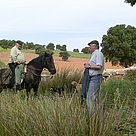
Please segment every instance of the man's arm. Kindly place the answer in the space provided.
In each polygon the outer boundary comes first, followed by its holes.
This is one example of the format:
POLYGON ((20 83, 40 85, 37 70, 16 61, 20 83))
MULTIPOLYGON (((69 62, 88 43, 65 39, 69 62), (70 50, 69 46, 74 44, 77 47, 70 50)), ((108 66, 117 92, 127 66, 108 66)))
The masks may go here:
POLYGON ((90 65, 89 63, 85 63, 84 66, 86 68, 92 69, 95 70, 100 70, 102 66, 100 65, 90 65))
POLYGON ((15 48, 12 48, 11 51, 11 57, 15 64, 18 60, 17 59, 17 52, 15 48))

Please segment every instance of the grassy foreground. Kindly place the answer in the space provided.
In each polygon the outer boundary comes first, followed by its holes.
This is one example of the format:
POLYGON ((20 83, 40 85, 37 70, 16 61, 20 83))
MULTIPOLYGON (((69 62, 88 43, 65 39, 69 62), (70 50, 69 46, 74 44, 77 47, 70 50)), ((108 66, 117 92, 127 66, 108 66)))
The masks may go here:
MULTIPOLYGON (((95 116, 89 116, 86 106, 81 106, 80 103, 79 96, 76 92, 71 95, 66 94, 60 97, 55 95, 45 95, 44 86, 41 84, 39 92, 39 98, 32 98, 31 100, 27 101, 25 97, 25 92, 23 91, 19 92, 15 94, 9 91, 3 91, 0 95, 0 136, 129 136, 135 136, 136 134, 136 91, 136 87, 135 83, 127 79, 121 80, 117 80, 113 79, 115 80, 110 80, 103 82, 101 90, 101 97, 102 95, 101 104, 101 108, 97 110, 95 116), (42 90, 40 89, 42 85, 42 90)), ((64 80, 71 81, 70 77, 75 80, 75 76, 77 80, 78 74, 69 77, 69 74, 65 75, 65 77, 63 72, 61 75, 56 75, 56 80, 52 80, 52 85, 59 83, 64 80)), ((68 82, 63 82, 63 84, 68 84, 68 82)), ((48 92, 48 88, 46 88, 48 92)))

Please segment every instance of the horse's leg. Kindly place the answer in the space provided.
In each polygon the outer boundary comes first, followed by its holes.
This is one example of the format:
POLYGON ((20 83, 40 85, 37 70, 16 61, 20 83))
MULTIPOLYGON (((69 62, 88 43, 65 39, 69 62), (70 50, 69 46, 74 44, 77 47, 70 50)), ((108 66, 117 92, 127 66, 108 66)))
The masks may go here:
POLYGON ((27 100, 29 100, 29 96, 30 92, 31 89, 26 89, 27 96, 27 100))
POLYGON ((0 93, 4 90, 0 89, 0 93))
POLYGON ((33 87, 34 92, 34 96, 37 96, 38 86, 39 85, 35 85, 34 89, 33 87))

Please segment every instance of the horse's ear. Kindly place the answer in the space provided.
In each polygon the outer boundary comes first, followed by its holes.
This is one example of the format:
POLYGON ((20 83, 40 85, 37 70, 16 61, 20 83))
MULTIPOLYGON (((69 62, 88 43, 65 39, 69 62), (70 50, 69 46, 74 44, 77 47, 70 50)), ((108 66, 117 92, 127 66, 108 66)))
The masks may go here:
POLYGON ((50 54, 51 55, 53 55, 53 52, 49 51, 50 52, 46 51, 48 52, 45 51, 45 54, 46 56, 50 54))
POLYGON ((47 56, 49 54, 45 51, 44 55, 47 56))

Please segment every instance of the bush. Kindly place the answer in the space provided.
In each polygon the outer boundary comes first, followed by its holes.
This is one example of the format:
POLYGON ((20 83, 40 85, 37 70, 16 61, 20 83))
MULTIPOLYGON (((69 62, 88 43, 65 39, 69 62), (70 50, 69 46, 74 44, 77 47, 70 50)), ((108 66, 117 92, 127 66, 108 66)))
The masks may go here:
POLYGON ((134 101, 135 99, 136 90, 135 87, 136 89, 136 84, 132 84, 134 83, 132 81, 127 79, 122 80, 118 80, 112 79, 114 80, 109 80, 105 81, 102 85, 102 91, 101 89, 103 96, 104 98, 105 96, 106 101, 105 99, 105 104, 111 107, 112 107, 112 105, 114 102, 115 97, 115 93, 117 93, 118 92, 120 96, 120 100, 123 101, 125 99, 129 100, 130 103, 134 101))
POLYGON ((67 51, 64 51, 59 53, 59 57, 62 57, 62 60, 67 61, 70 55, 67 51))
POLYGON ((38 47, 35 49, 35 53, 41 55, 45 53, 45 48, 41 46, 42 47, 38 47))
POLYGON ((128 71, 126 77, 125 75, 125 79, 126 79, 130 80, 136 84, 136 70, 132 71, 128 71))
POLYGON ((73 52, 79 52, 79 49, 73 49, 73 52))

